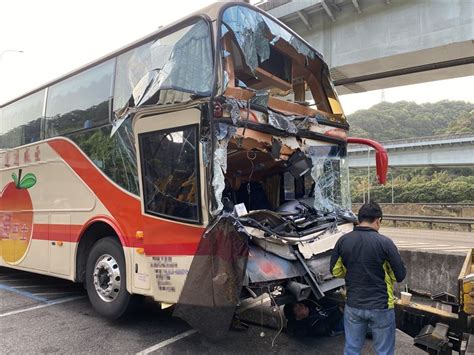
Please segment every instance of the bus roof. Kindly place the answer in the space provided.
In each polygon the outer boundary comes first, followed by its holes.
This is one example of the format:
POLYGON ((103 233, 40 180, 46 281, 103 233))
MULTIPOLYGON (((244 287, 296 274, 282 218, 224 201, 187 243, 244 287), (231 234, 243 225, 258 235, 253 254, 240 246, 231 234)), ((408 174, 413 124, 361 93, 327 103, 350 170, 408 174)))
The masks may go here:
MULTIPOLYGON (((212 22, 216 20, 220 13, 222 8, 234 5, 241 5, 250 7, 260 12, 264 12, 264 11, 244 1, 240 2, 236 1, 232 2, 219 1, 207 6, 169 24, 161 28, 156 31, 137 40, 97 59, 67 73, 40 86, 6 102, 0 105, 1 108, 41 90, 51 86, 81 72, 120 55, 134 48, 146 43, 156 37, 166 35, 174 31, 177 27, 181 27, 185 23, 199 16, 205 17, 212 22)), ((277 19, 273 19, 276 21, 283 27, 304 42, 311 48, 315 49, 291 29, 283 23, 277 19)))
POLYGON ((195 12, 177 20, 161 28, 156 31, 122 47, 97 59, 52 80, 38 87, 8 101, 0 105, 1 108, 32 94, 45 88, 53 85, 63 80, 115 57, 143 44, 160 35, 165 35, 170 32, 174 31, 174 29, 182 24, 187 22, 198 16, 204 16, 212 21, 215 20, 218 15, 221 8, 228 3, 222 2, 216 2, 195 12))

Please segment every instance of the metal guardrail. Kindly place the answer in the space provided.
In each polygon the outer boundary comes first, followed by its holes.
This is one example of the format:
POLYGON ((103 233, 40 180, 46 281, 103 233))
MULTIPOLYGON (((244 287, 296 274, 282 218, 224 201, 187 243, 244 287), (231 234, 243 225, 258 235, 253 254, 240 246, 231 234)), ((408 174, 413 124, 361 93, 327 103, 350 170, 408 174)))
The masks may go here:
POLYGON ((398 221, 419 222, 428 223, 429 228, 432 229, 434 223, 441 223, 456 224, 467 225, 468 232, 472 232, 472 226, 474 223, 474 218, 470 217, 465 218, 461 217, 454 217, 432 216, 425 216, 395 215, 384 215, 382 219, 392 221, 395 228, 397 220, 398 221))
MULTIPOLYGON (((416 203, 414 202, 393 202, 395 203, 387 202, 379 202, 378 204, 383 207, 388 206, 395 206, 412 205, 416 205, 437 206, 457 206, 474 207, 474 203, 452 202, 454 203, 444 202, 425 202, 427 203, 421 202, 416 203)), ((359 202, 353 202, 352 205, 361 206, 365 203, 359 202)))

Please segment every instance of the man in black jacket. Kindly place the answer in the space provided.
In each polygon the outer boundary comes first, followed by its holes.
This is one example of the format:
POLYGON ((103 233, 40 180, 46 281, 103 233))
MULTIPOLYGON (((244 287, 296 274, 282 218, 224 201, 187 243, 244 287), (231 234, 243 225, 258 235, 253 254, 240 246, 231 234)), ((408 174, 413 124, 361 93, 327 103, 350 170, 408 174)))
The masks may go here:
POLYGON ((382 219, 382 210, 376 202, 362 205, 358 213, 359 225, 355 227, 353 231, 341 237, 336 244, 331 255, 330 270, 335 277, 345 278, 347 293, 347 299, 344 314, 345 342, 344 355, 360 354, 366 337, 367 328, 370 327, 372 331, 374 349, 378 355, 385 354, 393 354, 395 346, 395 320, 393 287, 394 283, 403 281, 406 275, 406 270, 397 248, 392 240, 378 233, 382 219))

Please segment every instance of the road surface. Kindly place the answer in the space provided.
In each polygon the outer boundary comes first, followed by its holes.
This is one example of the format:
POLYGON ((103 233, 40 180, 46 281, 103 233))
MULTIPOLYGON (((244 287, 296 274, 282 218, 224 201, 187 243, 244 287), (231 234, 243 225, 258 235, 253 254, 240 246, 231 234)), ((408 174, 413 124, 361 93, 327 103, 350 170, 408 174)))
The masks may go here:
MULTIPOLYGON (((184 322, 172 316, 172 309, 161 310, 157 303, 149 302, 127 319, 113 321, 105 319, 94 312, 82 287, 71 282, 0 267, 0 354, 75 354, 79 353, 106 354, 182 354, 204 353, 209 354, 259 354, 278 353, 343 354, 344 336, 314 338, 298 340, 289 337, 284 332, 277 336, 277 331, 256 325, 251 326, 249 330, 241 332, 230 331, 224 340, 217 342, 211 342, 192 329, 184 322)), ((402 333, 397 331, 396 354, 423 355, 422 351, 413 346, 413 339, 402 333)), ((366 341, 363 354, 374 354, 370 341, 366 341)), ((251 310, 259 312, 260 303, 251 310)))
POLYGON ((394 228, 382 227, 380 233, 389 237, 394 240, 395 244, 401 249, 407 249, 421 251, 430 251, 440 253, 465 254, 467 250, 474 247, 474 233, 462 232, 455 232, 440 230, 394 228))

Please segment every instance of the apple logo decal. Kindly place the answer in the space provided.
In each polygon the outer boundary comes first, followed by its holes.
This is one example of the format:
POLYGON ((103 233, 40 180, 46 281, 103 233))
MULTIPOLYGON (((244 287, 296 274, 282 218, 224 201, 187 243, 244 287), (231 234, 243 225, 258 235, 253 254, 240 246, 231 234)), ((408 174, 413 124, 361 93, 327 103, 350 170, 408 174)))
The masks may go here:
POLYGON ((34 186, 37 180, 34 174, 28 173, 22 177, 22 169, 20 169, 17 176, 14 172, 11 177, 14 180, 5 186, 0 194, 0 254, 7 263, 13 264, 18 262, 24 257, 31 239, 33 224, 33 210, 32 201, 28 189, 34 186))

